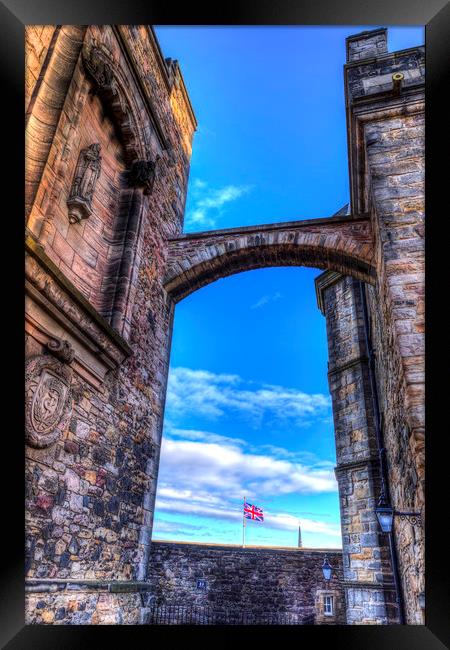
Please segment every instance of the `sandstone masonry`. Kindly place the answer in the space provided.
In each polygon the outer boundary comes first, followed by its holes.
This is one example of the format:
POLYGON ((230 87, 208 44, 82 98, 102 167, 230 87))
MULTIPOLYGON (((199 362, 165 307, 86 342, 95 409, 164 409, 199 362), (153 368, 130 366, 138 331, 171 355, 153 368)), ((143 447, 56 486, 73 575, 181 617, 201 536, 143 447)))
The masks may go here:
MULTIPOLYGON (((138 586, 118 597, 110 590, 144 579, 149 553, 173 311, 163 289, 167 237, 181 230, 195 120, 178 65, 164 60, 149 26, 90 27, 64 26, 54 30, 51 50, 38 58, 42 66, 38 76, 33 51, 27 50, 29 100, 27 118, 27 146, 26 333, 28 421, 26 530, 27 622, 139 623, 141 603, 138 586), (94 143, 99 145, 101 170, 94 188, 90 185, 91 169, 87 164, 76 186, 80 201, 91 202, 91 214, 78 223, 69 223, 68 197, 73 189, 80 152, 94 143), (71 352, 64 359, 55 357, 64 340, 71 352), (69 419, 61 423, 61 410, 68 403, 69 419)), ((35 27, 28 29, 28 38, 37 48, 35 27)))

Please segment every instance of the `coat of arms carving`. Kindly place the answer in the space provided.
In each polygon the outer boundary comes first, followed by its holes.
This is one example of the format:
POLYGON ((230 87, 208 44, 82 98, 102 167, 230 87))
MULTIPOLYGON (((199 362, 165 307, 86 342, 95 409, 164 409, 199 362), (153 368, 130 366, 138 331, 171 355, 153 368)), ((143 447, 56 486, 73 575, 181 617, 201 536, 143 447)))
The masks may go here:
POLYGON ((72 371, 68 366, 49 356, 37 356, 28 361, 26 367, 26 440, 31 447, 44 448, 54 443, 67 425, 71 412, 72 403, 70 387, 72 371))

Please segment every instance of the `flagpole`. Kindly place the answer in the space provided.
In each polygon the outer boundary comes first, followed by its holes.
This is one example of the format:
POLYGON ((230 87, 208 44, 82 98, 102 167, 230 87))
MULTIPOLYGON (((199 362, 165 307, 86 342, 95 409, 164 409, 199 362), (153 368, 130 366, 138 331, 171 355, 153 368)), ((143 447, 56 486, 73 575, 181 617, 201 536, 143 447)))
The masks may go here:
POLYGON ((245 548, 245 522, 245 494, 244 496, 243 513, 243 548, 245 548))

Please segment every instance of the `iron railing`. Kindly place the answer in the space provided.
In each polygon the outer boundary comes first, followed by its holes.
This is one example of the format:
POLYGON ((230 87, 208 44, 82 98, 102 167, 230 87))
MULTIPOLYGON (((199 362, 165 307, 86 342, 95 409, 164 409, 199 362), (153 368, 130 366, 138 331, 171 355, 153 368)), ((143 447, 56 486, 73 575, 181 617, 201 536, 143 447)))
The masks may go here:
POLYGON ((168 604, 152 605, 146 617, 146 623, 153 625, 314 625, 314 614, 302 615, 292 612, 271 612, 244 610, 233 610, 219 609, 207 606, 168 604))

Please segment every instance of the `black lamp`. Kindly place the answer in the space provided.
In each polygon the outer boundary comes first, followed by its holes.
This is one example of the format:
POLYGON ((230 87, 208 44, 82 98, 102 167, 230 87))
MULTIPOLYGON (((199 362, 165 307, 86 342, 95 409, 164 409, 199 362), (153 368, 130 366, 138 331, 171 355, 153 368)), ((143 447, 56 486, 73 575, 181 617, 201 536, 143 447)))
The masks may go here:
POLYGON ((388 505, 385 495, 384 491, 382 491, 379 500, 378 506, 374 509, 380 526, 382 531, 386 533, 391 533, 392 531, 394 512, 392 506, 388 505))
POLYGON ((327 581, 331 579, 332 568, 330 564, 329 563, 327 556, 325 556, 324 562, 322 568, 323 573, 324 577, 327 581))
POLYGON ((374 509, 382 532, 387 533, 392 533, 394 516, 398 516, 403 520, 407 520, 412 525, 422 526, 422 521, 420 513, 414 512, 406 512, 394 510, 392 506, 388 504, 384 490, 382 490, 380 496, 378 506, 374 509))

